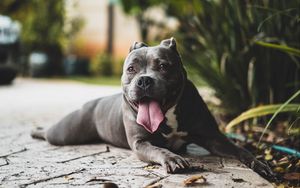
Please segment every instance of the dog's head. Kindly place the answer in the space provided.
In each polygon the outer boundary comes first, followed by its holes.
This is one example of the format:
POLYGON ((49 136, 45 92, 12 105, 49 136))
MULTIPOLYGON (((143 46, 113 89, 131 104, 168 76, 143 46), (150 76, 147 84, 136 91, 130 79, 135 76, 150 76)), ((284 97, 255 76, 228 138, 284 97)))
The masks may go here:
POLYGON ((136 42, 131 46, 130 51, 124 63, 122 79, 123 92, 129 104, 137 113, 137 123, 141 124, 151 133, 157 130, 158 126, 164 120, 164 115, 171 107, 175 105, 182 92, 186 78, 186 73, 184 69, 179 55, 176 48, 176 41, 172 38, 161 41, 160 45, 149 47, 145 44, 136 42))

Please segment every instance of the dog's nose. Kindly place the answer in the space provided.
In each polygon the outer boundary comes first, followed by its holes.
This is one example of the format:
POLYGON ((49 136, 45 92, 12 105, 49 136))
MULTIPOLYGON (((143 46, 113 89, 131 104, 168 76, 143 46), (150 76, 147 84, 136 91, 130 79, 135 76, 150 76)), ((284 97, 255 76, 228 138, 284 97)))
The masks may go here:
POLYGON ((153 79, 151 77, 147 76, 141 76, 138 80, 137 82, 137 86, 142 89, 146 89, 150 87, 153 83, 153 79))

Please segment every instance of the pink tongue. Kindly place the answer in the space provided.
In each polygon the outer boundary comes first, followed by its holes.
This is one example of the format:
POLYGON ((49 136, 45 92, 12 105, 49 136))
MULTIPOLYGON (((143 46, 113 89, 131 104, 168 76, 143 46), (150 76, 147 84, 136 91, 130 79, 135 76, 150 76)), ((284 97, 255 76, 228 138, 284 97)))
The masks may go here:
POLYGON ((141 125, 148 131, 152 133, 156 131, 158 128, 161 122, 164 120, 164 116, 161 110, 160 106, 157 101, 151 100, 153 101, 140 102, 139 104, 137 118, 137 123, 141 125))

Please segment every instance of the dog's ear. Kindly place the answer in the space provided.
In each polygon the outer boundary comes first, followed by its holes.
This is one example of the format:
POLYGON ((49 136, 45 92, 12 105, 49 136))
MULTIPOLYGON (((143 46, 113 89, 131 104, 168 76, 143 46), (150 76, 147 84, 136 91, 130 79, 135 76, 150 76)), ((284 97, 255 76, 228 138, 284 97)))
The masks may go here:
POLYGON ((171 49, 176 50, 177 50, 176 46, 176 42, 174 38, 172 37, 169 39, 164 39, 166 40, 161 41, 160 45, 171 48, 171 49))
POLYGON ((138 49, 144 47, 148 47, 145 43, 141 42, 134 42, 131 46, 129 50, 130 53, 132 50, 138 49))

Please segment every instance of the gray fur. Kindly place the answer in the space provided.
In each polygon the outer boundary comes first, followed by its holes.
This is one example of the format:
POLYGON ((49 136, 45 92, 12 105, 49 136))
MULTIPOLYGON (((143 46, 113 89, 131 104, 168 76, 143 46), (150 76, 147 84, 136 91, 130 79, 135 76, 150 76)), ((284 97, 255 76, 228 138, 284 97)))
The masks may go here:
POLYGON ((134 43, 125 61, 123 69, 122 82, 123 93, 94 100, 87 103, 79 110, 74 111, 44 133, 40 131, 33 132, 32 136, 36 138, 45 138, 50 144, 61 145, 83 144, 96 141, 103 141, 119 147, 130 148, 141 160, 160 164, 165 168, 167 172, 172 173, 188 168, 189 164, 184 158, 179 155, 174 153, 180 150, 189 143, 195 143, 204 147, 214 154, 225 156, 232 156, 237 158, 249 166, 252 165, 254 170, 259 171, 262 176, 272 172, 268 167, 254 158, 250 153, 243 149, 236 146, 227 139, 219 130, 216 122, 203 101, 196 88, 186 77, 186 72, 182 64, 181 59, 177 51, 175 38, 170 38, 162 41, 159 46, 149 47, 143 43, 134 43), (157 131, 151 134, 140 125, 136 123, 137 111, 136 103, 145 96, 155 99, 160 102, 163 113, 169 114, 167 118, 173 118, 164 122, 157 131), (142 89, 136 85, 141 77, 146 77, 152 80, 153 83, 146 88, 142 89), (176 132, 173 131, 174 126, 165 124, 171 122, 176 123, 176 132), (174 115, 167 112, 173 107, 172 111, 174 115), (171 132, 163 130, 171 129, 171 132), (176 134, 170 136, 172 132, 176 134))

